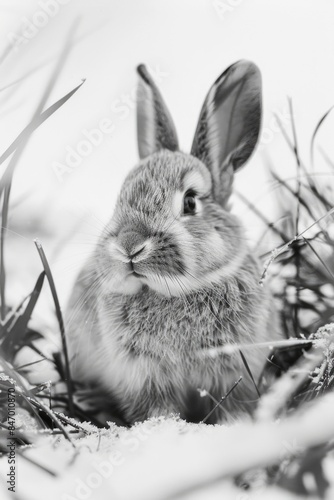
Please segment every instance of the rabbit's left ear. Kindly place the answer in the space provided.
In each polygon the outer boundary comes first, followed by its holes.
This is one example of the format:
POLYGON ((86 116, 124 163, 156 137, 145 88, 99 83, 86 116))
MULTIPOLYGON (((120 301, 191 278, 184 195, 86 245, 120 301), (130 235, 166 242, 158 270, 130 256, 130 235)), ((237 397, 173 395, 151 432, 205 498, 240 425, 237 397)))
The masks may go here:
POLYGON ((244 165, 254 150, 259 134, 261 119, 261 76, 258 67, 249 61, 239 61, 228 68, 215 82, 208 93, 201 111, 192 147, 191 154, 199 158, 210 170, 213 180, 213 193, 216 199, 221 205, 225 206, 231 193, 233 180, 234 172, 244 165))
POLYGON ((145 158, 151 154, 162 149, 167 149, 174 151, 178 149, 178 141, 175 127, 173 121, 166 105, 155 83, 144 65, 140 65, 137 69, 139 76, 137 95, 137 131, 139 155, 141 159, 145 158))

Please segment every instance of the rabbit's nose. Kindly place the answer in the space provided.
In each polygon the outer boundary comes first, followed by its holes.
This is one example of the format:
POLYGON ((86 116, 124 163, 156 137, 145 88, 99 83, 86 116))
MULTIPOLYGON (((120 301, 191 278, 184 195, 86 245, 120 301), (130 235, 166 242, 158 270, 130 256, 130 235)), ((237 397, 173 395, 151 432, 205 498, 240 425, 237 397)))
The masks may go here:
POLYGON ((120 242, 126 254, 130 260, 136 259, 144 250, 146 246, 146 238, 139 233, 134 231, 126 231, 121 235, 120 242))
POLYGON ((138 246, 132 253, 128 255, 130 260, 132 261, 134 258, 138 256, 142 253, 146 246, 145 244, 142 244, 139 249, 138 246))

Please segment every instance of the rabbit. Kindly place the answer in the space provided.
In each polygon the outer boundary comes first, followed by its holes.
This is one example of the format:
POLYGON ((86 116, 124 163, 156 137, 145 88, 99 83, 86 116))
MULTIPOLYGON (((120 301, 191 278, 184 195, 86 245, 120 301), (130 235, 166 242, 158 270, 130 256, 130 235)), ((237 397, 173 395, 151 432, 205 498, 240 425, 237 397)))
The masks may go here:
POLYGON ((213 423, 233 420, 241 414, 252 414, 258 399, 255 383, 265 362, 269 350, 255 347, 244 353, 249 371, 238 350, 210 356, 211 350, 222 346, 259 343, 279 338, 280 330, 270 290, 259 285, 260 264, 253 250, 248 247, 242 223, 231 213, 229 201, 235 172, 245 164, 256 146, 261 123, 261 74, 255 63, 242 60, 227 68, 210 88, 201 110, 190 154, 180 151, 174 123, 158 89, 145 66, 138 66, 137 129, 140 161, 127 176, 121 188, 113 216, 104 229, 92 255, 77 278, 67 309, 68 348, 71 374, 75 381, 85 384, 104 410, 118 416, 128 425, 152 417, 176 414, 188 421, 213 423), (242 380, 226 400, 213 411, 216 404, 241 375, 242 380))

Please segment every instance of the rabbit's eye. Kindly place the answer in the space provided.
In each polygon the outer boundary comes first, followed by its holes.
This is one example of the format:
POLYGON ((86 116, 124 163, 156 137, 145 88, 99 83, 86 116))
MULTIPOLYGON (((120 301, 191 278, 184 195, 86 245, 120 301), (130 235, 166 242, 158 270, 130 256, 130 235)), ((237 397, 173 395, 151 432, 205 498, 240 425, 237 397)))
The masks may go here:
POLYGON ((188 191, 187 191, 184 197, 183 208, 183 213, 187 215, 194 215, 196 212, 196 201, 195 196, 196 198, 196 194, 194 191, 190 190, 188 191))

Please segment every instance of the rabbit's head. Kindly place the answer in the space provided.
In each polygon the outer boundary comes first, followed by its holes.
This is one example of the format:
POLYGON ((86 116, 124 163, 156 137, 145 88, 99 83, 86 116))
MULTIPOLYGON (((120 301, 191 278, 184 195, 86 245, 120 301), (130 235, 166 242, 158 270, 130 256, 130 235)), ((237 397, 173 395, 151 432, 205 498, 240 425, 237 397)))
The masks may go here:
POLYGON ((173 121, 157 87, 143 65, 138 67, 139 78, 137 112, 138 145, 141 162, 128 175, 121 189, 113 217, 104 232, 98 248, 98 268, 110 291, 123 294, 136 294, 145 285, 159 293, 168 296, 179 296, 214 285, 236 274, 247 252, 243 230, 237 218, 231 214, 228 208, 228 201, 232 188, 234 172, 244 165, 254 150, 259 132, 261 116, 261 77, 258 69, 252 62, 240 61, 229 67, 217 80, 210 89, 201 111, 190 155, 178 150, 178 141, 173 121))

